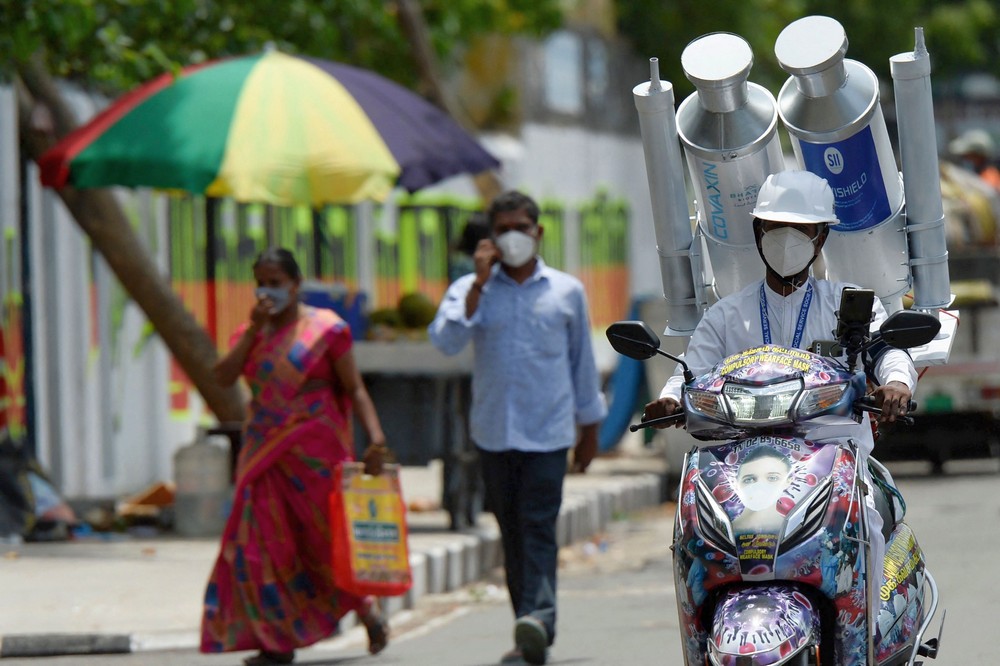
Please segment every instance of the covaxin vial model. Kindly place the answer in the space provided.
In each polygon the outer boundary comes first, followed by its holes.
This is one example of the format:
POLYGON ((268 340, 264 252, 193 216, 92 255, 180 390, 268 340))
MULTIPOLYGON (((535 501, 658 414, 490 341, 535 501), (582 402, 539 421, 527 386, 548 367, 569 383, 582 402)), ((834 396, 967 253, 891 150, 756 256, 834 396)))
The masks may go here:
POLYGON ((738 35, 720 32, 705 35, 691 42, 682 52, 681 63, 685 74, 698 90, 683 101, 677 112, 678 134, 684 146, 689 174, 695 189, 699 230, 706 244, 713 277, 716 296, 720 298, 764 277, 764 268, 756 249, 751 216, 760 186, 769 174, 784 169, 784 160, 777 131, 778 117, 775 99, 767 89, 747 81, 754 60, 750 45, 738 35))

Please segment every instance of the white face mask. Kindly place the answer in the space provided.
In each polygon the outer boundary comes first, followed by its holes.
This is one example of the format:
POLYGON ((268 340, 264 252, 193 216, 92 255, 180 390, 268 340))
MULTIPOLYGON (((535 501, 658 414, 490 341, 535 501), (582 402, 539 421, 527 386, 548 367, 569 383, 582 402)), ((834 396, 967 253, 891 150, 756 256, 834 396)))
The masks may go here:
POLYGON ((815 254, 815 241, 803 232, 791 227, 779 227, 779 228, 764 232, 761 239, 761 252, 766 263, 782 277, 791 277, 796 275, 808 266, 815 254))
POLYGON ((512 230, 501 234, 495 241, 501 252, 503 263, 512 268, 518 268, 525 265, 536 255, 535 237, 520 231, 512 230))
POLYGON ((746 510, 759 511, 775 507, 777 501, 783 492, 788 483, 789 470, 787 464, 772 457, 766 457, 744 463, 739 470, 739 476, 737 484, 737 493, 746 510))
POLYGON ((784 488, 762 483, 751 486, 740 491, 740 497, 743 504, 746 509, 752 511, 761 511, 770 508, 774 508, 784 488))
POLYGON ((272 302, 272 306, 268 312, 273 315, 282 312, 291 303, 289 287, 258 287, 255 293, 258 299, 269 298, 272 302))

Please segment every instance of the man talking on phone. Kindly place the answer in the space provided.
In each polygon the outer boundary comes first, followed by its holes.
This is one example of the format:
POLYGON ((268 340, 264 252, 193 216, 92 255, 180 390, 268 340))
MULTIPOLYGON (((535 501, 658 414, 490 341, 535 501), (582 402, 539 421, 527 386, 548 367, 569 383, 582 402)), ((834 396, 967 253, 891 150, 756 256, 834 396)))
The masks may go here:
POLYGON ((607 412, 592 347, 588 309, 583 284, 575 277, 546 265, 537 252, 543 231, 536 202, 521 192, 509 190, 492 201, 487 212, 492 237, 480 240, 474 252, 475 272, 457 279, 449 288, 428 331, 431 342, 445 354, 456 354, 471 341, 474 352, 470 430, 481 464, 487 503, 500 527, 507 586, 515 616, 514 647, 500 658, 502 664, 544 664, 556 635, 556 579, 558 564, 557 522, 570 449, 573 471, 584 473, 598 450, 598 425, 607 412))
MULTIPOLYGON (((752 215, 757 248, 766 268, 765 279, 723 298, 708 309, 691 336, 684 358, 695 377, 707 372, 723 358, 761 344, 773 344, 794 348, 810 348, 813 341, 831 338, 838 327, 838 310, 855 307, 841 301, 844 289, 858 286, 810 277, 810 268, 819 256, 831 226, 837 225, 833 193, 826 180, 808 171, 784 171, 770 175, 761 186, 752 215)), ((859 456, 866 479, 878 478, 866 499, 874 571, 882 571, 886 535, 904 511, 892 496, 897 494, 888 471, 870 456, 875 442, 870 428, 859 429, 859 456)), ((881 411, 879 422, 890 423, 906 415, 917 377, 910 355, 903 350, 882 346, 867 371, 877 385, 873 396, 881 411)), ((679 412, 683 378, 679 367, 663 388, 658 399, 645 405, 643 421, 679 412)), ((888 316, 879 299, 873 299, 871 330, 875 330, 888 316)), ((824 439, 818 431, 812 439, 824 439)))

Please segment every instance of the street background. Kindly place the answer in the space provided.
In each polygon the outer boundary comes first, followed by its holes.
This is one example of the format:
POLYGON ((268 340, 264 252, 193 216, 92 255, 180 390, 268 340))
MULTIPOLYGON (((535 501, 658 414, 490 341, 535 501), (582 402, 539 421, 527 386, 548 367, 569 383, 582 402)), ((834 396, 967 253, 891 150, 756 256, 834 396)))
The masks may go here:
MULTIPOLYGON (((106 630, 141 632, 144 652, 132 654, 3 659, 3 663, 23 666, 85 664, 204 666, 239 664, 245 653, 199 656, 193 647, 203 585, 217 548, 213 540, 155 539, 96 547, 91 560, 82 554, 83 544, 28 545, 14 558, 0 559, 0 627, 39 631, 79 631, 88 623, 106 630), (87 580, 90 598, 73 597, 87 580)), ((667 502, 615 517, 603 530, 561 549, 559 635, 549 663, 601 665, 678 663, 680 652, 670 556, 674 504, 667 502)), ((889 465, 908 503, 907 520, 914 528, 941 593, 941 605, 931 631, 936 634, 944 610, 947 614, 940 658, 934 664, 989 665, 995 663, 994 619, 1000 615, 1000 576, 994 559, 1000 547, 1000 460, 947 462, 944 476, 931 474, 928 462, 899 462, 889 465)), ((512 617, 499 569, 493 569, 479 580, 454 591, 422 596, 411 609, 393 615, 393 641, 385 653, 376 657, 366 656, 364 631, 348 623, 342 635, 298 653, 297 663, 314 665, 361 663, 407 664, 415 666, 472 666, 495 663, 511 642, 512 617)))

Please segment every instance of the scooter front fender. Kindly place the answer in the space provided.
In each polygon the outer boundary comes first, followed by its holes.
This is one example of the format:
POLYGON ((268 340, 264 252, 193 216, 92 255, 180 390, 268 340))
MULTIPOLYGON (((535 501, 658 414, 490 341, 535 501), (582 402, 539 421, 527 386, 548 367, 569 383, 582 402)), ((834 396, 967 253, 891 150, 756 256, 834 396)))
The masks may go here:
POLYGON ((819 611, 806 595, 793 586, 782 584, 761 584, 749 586, 741 586, 728 589, 715 608, 709 645, 710 662, 717 666, 736 666, 751 663, 757 666, 780 666, 805 650, 819 645, 821 637, 819 611))

